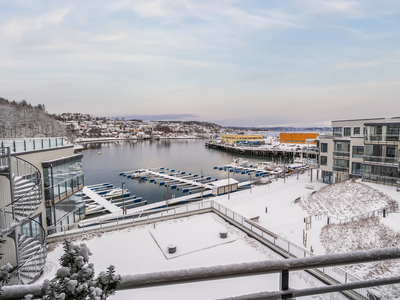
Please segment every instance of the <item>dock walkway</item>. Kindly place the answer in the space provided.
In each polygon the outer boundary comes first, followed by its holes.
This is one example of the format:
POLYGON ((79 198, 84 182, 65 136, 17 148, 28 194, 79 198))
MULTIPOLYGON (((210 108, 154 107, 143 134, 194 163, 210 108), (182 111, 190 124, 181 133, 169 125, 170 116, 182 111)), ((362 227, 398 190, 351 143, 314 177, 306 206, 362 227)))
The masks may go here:
POLYGON ((104 198, 100 196, 89 188, 85 186, 83 189, 83 193, 87 196, 92 200, 98 204, 102 206, 106 209, 111 213, 121 212, 122 210, 115 205, 111 204, 110 201, 109 201, 104 198))

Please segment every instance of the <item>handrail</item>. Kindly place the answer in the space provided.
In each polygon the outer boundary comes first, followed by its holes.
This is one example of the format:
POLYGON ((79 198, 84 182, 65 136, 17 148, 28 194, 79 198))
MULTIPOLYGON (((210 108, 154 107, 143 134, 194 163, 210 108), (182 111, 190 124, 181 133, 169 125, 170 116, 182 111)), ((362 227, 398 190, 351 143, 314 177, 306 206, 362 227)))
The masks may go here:
MULTIPOLYGON (((36 240, 40 241, 41 243, 41 247, 30 256, 32 257, 28 259, 21 265, 19 265, 13 269, 10 273, 12 276, 12 274, 16 274, 18 271, 18 278, 21 282, 20 275, 20 270, 29 263, 33 260, 38 259, 36 257, 39 253, 43 251, 44 255, 47 256, 46 245, 46 232, 44 228, 40 223, 35 220, 31 218, 28 218, 29 220, 34 222, 39 225, 41 232, 39 236, 43 238, 41 240, 36 238, 36 240)), ((36 277, 41 274, 41 269, 40 271, 36 271, 36 275, 35 276, 32 280, 27 283, 29 283, 33 282, 36 277)), ((45 259, 41 259, 43 262, 41 268, 42 270, 43 268, 46 260, 45 259)))

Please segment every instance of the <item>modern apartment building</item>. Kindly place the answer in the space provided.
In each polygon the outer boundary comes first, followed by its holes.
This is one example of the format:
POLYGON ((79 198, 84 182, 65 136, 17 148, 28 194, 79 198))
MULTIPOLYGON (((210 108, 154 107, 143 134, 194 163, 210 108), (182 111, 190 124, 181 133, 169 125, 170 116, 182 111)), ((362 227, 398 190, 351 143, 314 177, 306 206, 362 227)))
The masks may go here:
POLYGON ((396 186, 400 180, 400 164, 399 160, 400 132, 400 117, 391 118, 389 119, 383 118, 348 120, 332 121, 333 135, 319 135, 319 168, 322 172, 322 178, 325 183, 333 183, 340 182, 355 177, 362 178, 363 181, 375 182, 382 184, 396 186))
POLYGON ((82 155, 74 155, 73 145, 66 145, 64 138, 48 138, 46 139, 12 140, 0 140, 0 238, 4 243, 0 244, 0 266, 9 263, 14 267, 12 271, 12 282, 22 284, 33 282, 41 273, 46 261, 46 236, 57 231, 57 225, 73 224, 84 216, 84 207, 82 196, 78 197, 75 193, 83 188, 83 173, 81 167, 81 161, 82 155))

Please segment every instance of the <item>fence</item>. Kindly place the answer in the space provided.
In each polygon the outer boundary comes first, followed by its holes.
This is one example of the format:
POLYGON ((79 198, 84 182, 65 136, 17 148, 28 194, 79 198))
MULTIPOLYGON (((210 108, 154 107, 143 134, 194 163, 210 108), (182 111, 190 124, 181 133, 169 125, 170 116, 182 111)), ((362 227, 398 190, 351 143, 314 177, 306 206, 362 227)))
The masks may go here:
POLYGON ((64 138, 60 138, 56 137, 56 138, 31 139, 20 139, 22 140, 5 139, 0 141, 0 147, 10 147, 12 153, 15 153, 29 151, 46 149, 64 146, 65 142, 64 138))
MULTIPOLYGON (((246 230, 255 238, 262 242, 270 248, 287 258, 301 258, 314 256, 314 254, 302 248, 266 229, 237 213, 218 203, 213 200, 193 203, 176 207, 172 207, 148 211, 140 213, 124 215, 117 213, 111 214, 110 219, 105 220, 98 218, 96 222, 90 222, 99 224, 88 227, 83 227, 67 232, 65 231, 67 227, 57 226, 50 229, 61 229, 63 233, 58 233, 49 237, 50 239, 59 237, 74 236, 80 233, 89 233, 99 231, 107 231, 121 229, 128 227, 145 223, 151 223, 184 216, 190 214, 196 214, 200 212, 212 211, 217 213, 227 221, 242 229, 246 230)), ((325 267, 309 271, 324 282, 328 282, 332 284, 359 282, 363 280, 348 273, 343 269, 339 267, 325 267)), ((367 288, 361 288, 353 291, 356 294, 366 298, 368 297, 367 288)), ((87 226, 89 222, 81 222, 81 224, 87 226)))

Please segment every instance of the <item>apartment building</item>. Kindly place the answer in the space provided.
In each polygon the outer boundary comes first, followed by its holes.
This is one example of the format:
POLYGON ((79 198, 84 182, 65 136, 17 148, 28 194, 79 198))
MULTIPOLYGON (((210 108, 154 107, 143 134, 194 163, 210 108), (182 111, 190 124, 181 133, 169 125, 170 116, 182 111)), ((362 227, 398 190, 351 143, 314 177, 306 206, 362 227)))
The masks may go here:
POLYGON ((400 179, 400 166, 399 157, 400 135, 400 117, 390 118, 384 118, 348 120, 332 121, 333 135, 319 135, 319 169, 322 173, 322 178, 325 183, 334 183, 343 181, 353 177, 360 178, 364 181, 374 182, 382 184, 396 186, 400 179))
POLYGON ((0 246, 0 266, 9 263, 14 267, 12 271, 12 283, 26 284, 34 281, 42 273, 46 260, 46 236, 57 231, 57 225, 73 224, 84 216, 85 211, 82 196, 77 196, 77 192, 83 189, 83 174, 81 166, 82 155, 74 155, 73 145, 67 145, 63 138, 48 138, 44 139, 10 140, 0 140, 0 238, 3 242, 0 246))

